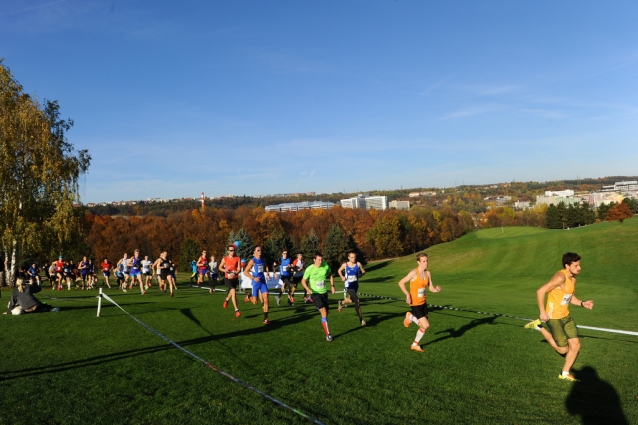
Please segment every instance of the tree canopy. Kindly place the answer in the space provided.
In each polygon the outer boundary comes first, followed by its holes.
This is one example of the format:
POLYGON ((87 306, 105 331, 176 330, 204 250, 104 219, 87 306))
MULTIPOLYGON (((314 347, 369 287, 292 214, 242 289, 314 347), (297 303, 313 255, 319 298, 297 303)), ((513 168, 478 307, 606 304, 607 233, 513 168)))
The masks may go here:
POLYGON ((75 151, 73 145, 67 141, 66 133, 73 125, 73 121, 61 119, 59 103, 45 100, 43 105, 27 93, 5 65, 0 60, 0 243, 5 256, 10 262, 5 278, 11 285, 14 281, 15 269, 21 255, 27 254, 46 249, 59 250, 82 228, 81 216, 73 205, 79 201, 79 178, 88 171, 91 159, 87 150, 75 151))

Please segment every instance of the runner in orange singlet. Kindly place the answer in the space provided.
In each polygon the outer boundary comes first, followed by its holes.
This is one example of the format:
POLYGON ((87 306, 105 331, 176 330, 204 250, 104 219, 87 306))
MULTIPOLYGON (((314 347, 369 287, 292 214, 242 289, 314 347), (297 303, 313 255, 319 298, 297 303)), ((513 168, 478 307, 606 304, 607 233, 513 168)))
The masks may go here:
POLYGON ((223 304, 224 309, 228 307, 229 298, 232 302, 235 310, 235 316, 240 318, 241 314, 237 306, 236 291, 237 285, 239 284, 240 258, 235 255, 236 245, 228 245, 228 256, 223 257, 220 265, 219 266, 219 270, 224 273, 224 281, 228 289, 227 296, 223 304))
POLYGON ((592 310, 594 305, 593 300, 582 301, 575 297, 576 276, 581 272, 580 258, 579 254, 567 252, 562 259, 563 269, 556 272, 550 281, 537 290, 537 300, 540 312, 540 318, 525 325, 526 329, 534 329, 540 331, 549 344, 560 354, 565 356, 565 362, 561 373, 557 378, 569 381, 578 381, 569 373, 579 353, 580 345, 577 327, 568 310, 569 304, 577 305, 592 310), (546 322, 549 331, 542 326, 542 322, 546 322), (545 298, 546 293, 548 297, 545 305, 545 298))
POLYGON ((411 349, 418 352, 425 351, 420 347, 419 343, 425 332, 430 326, 428 319, 428 314, 426 300, 426 288, 433 292, 438 292, 441 290, 440 286, 433 287, 431 275, 427 269, 428 265, 428 258, 426 253, 420 253, 416 255, 417 263, 417 268, 412 270, 408 275, 398 282, 399 287, 406 296, 406 301, 411 307, 411 312, 407 312, 404 321, 404 326, 409 327, 412 322, 419 326, 415 339, 411 345, 411 349), (409 281, 409 293, 405 285, 409 281))

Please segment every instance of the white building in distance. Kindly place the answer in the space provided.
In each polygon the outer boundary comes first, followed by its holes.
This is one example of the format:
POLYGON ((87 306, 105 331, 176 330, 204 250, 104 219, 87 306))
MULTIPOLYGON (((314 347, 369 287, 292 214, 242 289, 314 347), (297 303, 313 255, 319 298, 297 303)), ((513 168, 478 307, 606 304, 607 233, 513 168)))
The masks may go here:
POLYGON ((410 202, 408 201, 402 201, 394 200, 389 203, 389 208, 392 208, 400 210, 409 210, 410 208, 410 202))
POLYGON ((567 198, 568 197, 573 197, 575 192, 572 190, 565 190, 561 191, 545 191, 545 196, 548 197, 554 196, 567 198))
POLYGON ((388 203, 387 196, 371 196, 367 194, 360 194, 355 197, 341 200, 341 206, 344 208, 354 208, 369 209, 384 210, 388 208, 388 203))
POLYGON ((307 209, 329 209, 335 206, 333 202, 315 201, 305 201, 307 202, 291 203, 287 203, 275 205, 270 205, 265 207, 265 211, 277 211, 281 212, 296 211, 307 209))

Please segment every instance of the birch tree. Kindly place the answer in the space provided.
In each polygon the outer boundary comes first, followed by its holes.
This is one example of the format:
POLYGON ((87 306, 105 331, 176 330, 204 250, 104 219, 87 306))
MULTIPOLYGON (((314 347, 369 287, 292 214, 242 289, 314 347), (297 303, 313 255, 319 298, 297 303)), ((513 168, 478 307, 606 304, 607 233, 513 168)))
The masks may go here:
POLYGON ((58 101, 45 101, 43 106, 38 100, 26 93, 7 67, 0 61, 0 248, 7 264, 4 273, 0 275, 0 284, 5 283, 13 285, 18 265, 23 254, 55 249, 60 247, 81 229, 81 217, 73 205, 79 201, 79 178, 87 172, 91 159, 87 150, 76 151, 66 138, 66 132, 73 126, 73 120, 61 120, 58 101))

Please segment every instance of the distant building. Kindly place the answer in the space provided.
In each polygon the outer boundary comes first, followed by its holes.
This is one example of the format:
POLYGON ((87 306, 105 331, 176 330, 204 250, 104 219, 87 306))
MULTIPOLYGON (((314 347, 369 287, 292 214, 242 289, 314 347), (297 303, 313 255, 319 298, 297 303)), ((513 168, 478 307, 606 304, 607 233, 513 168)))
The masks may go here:
POLYGON ((365 209, 366 207, 366 203, 364 195, 360 194, 357 196, 352 198, 344 199, 340 200, 341 205, 343 208, 358 209, 358 208, 365 209))
POLYGON ((305 201, 307 202, 291 203, 287 203, 275 205, 270 205, 265 207, 265 211, 278 211, 283 212, 292 211, 296 211, 308 209, 329 209, 335 206, 333 202, 315 201, 305 201))
POLYGON ((616 191, 621 192, 638 191, 638 181, 620 181, 622 182, 617 182, 613 185, 605 186, 602 187, 601 192, 607 192, 616 191))
POLYGON ((408 197, 431 196, 435 196, 437 192, 433 191, 426 191, 424 192, 412 192, 408 194, 408 197))
POLYGON ((410 202, 408 201, 400 201, 394 200, 389 203, 389 208, 392 208, 400 210, 409 210, 410 208, 410 202))
POLYGON ((574 196, 574 191, 572 190, 565 190, 561 191, 545 191, 545 196, 548 197, 552 196, 563 197, 570 197, 574 196))
POLYGON ((388 208, 387 196, 373 196, 369 197, 366 197, 365 200, 366 205, 366 209, 385 210, 388 208))
POLYGON ((514 204, 514 208, 517 209, 522 209, 520 210, 528 209, 530 206, 530 201, 516 201, 514 204))
POLYGON ((491 202, 495 202, 498 206, 502 205, 511 201, 511 196, 498 196, 494 197, 488 197, 484 198, 484 201, 491 202))

